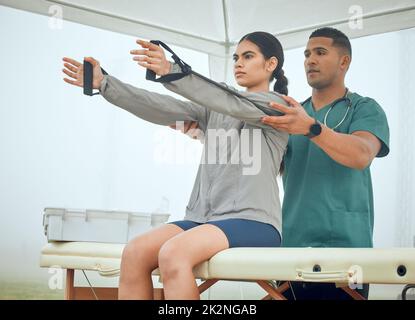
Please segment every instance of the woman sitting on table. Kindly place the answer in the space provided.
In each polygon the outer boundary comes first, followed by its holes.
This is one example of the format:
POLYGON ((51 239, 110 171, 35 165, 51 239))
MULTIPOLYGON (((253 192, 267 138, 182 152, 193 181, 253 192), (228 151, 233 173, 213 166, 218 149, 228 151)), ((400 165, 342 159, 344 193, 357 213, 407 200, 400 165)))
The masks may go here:
MULTIPOLYGON (((261 122, 264 113, 251 102, 226 91, 203 79, 192 74, 166 84, 166 88, 179 94, 191 101, 181 101, 170 96, 155 93, 128 85, 110 75, 103 75, 98 61, 90 57, 85 59, 93 64, 93 88, 99 89, 102 96, 111 103, 143 119, 159 125, 169 125, 177 121, 197 121, 204 135, 204 151, 184 219, 169 223, 138 236, 127 244, 122 255, 119 294, 119 299, 153 299, 152 271, 159 267, 163 280, 165 299, 200 299, 199 293, 192 270, 198 264, 209 259, 218 252, 231 247, 279 247, 281 242, 281 208, 276 177, 288 142, 288 134, 271 128, 261 122), (244 167, 247 157, 253 150, 253 161, 251 169, 244 167)), ((263 32, 253 32, 242 37, 234 55, 234 73, 237 83, 246 89, 242 94, 257 104, 267 108, 272 100, 285 104, 279 94, 287 94, 287 80, 282 69, 284 58, 282 46, 273 35, 263 32), (274 91, 270 91, 269 85, 275 79, 274 91)), ((178 66, 167 61, 163 49, 154 44, 139 40, 140 49, 130 51, 140 66, 150 69, 160 76, 181 71, 178 66)), ((68 83, 83 87, 83 64, 69 58, 64 58, 64 71, 71 79, 64 79, 68 83)))

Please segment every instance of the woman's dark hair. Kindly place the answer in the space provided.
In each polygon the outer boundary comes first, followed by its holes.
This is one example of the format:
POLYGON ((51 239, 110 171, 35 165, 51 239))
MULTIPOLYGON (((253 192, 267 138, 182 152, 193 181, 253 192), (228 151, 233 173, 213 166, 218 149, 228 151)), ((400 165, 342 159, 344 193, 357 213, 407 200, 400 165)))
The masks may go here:
MULTIPOLYGON (((265 59, 268 59, 275 56, 278 60, 278 65, 271 76, 270 81, 272 81, 275 77, 274 91, 286 95, 288 94, 288 80, 285 76, 282 68, 284 63, 284 56, 283 49, 281 44, 277 38, 271 34, 266 32, 254 32, 243 36, 239 42, 240 43, 245 40, 247 40, 253 43, 258 46, 265 59)), ((282 175, 284 171, 284 163, 282 160, 280 167, 279 174, 282 175)))
POLYGON ((284 55, 282 46, 278 39, 270 33, 257 31, 259 32, 253 32, 243 36, 239 42, 240 43, 245 40, 247 40, 253 43, 258 46, 265 59, 269 59, 272 57, 276 57, 278 60, 278 65, 271 76, 270 81, 276 79, 274 86, 274 91, 286 95, 288 94, 288 79, 284 76, 284 72, 282 68, 284 63, 284 55))

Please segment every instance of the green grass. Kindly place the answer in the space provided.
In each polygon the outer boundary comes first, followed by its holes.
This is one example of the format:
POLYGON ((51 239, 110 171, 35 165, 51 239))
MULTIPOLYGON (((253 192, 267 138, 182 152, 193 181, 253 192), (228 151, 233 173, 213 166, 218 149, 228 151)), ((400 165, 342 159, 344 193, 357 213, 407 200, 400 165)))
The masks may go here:
POLYGON ((43 282, 37 281, 16 281, 0 280, 0 300, 59 300, 64 299, 64 289, 59 289, 53 290, 49 288, 47 280, 43 282))

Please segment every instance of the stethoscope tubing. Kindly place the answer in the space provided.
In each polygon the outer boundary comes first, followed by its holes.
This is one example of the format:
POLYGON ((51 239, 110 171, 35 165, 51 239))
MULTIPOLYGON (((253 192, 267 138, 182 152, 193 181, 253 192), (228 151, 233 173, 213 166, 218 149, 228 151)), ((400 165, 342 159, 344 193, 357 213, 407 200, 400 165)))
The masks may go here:
MULTIPOLYGON (((339 123, 330 129, 336 130, 335 129, 337 128, 344 122, 347 117, 352 104, 351 99, 347 96, 349 95, 349 91, 347 88, 344 96, 334 101, 327 112, 326 113, 323 120, 323 124, 328 127, 327 122, 327 120, 328 116, 333 108, 339 103, 343 101, 347 101, 347 109, 343 117, 339 123)), ((300 104, 303 105, 309 101, 311 101, 311 96, 310 97, 300 104)))

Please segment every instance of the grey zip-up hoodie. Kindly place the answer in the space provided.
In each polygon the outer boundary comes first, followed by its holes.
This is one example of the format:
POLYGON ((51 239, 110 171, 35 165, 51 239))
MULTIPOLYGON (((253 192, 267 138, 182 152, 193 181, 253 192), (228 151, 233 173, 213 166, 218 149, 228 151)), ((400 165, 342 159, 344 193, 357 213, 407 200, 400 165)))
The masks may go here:
MULTIPOLYGON (((169 125, 179 121, 197 121, 200 129, 204 132, 204 143, 203 154, 184 219, 202 223, 213 220, 233 218, 248 219, 271 224, 281 233, 282 216, 278 185, 276 180, 282 158, 288 144, 288 135, 263 124, 260 120, 265 114, 247 100, 235 96, 194 75, 190 74, 179 80, 164 84, 166 88, 192 101, 181 101, 170 96, 155 93, 126 84, 109 75, 104 76, 100 89, 101 95, 109 102, 145 120, 162 125, 169 125), (252 166, 246 159, 252 160, 252 166)), ((269 108, 270 100, 287 105, 282 98, 275 92, 254 93, 250 92, 238 92, 256 103, 269 108)), ((232 90, 237 90, 228 86, 232 90)))

